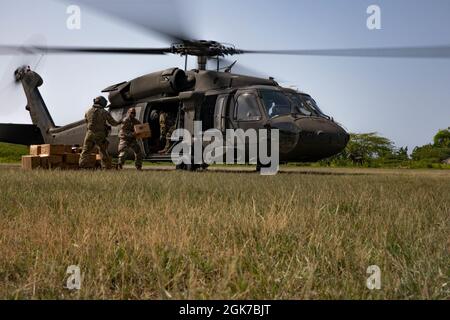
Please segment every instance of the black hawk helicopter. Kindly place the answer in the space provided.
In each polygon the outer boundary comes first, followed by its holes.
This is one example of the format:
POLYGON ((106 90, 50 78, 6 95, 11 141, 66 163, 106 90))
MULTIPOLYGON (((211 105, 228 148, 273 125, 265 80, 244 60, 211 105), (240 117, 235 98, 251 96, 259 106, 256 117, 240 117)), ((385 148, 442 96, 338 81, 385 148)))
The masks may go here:
MULTIPOLYGON (((130 107, 136 107, 137 119, 144 123, 149 123, 152 130, 152 136, 142 141, 147 161, 171 161, 170 149, 164 154, 158 153, 163 147, 159 144, 160 136, 158 119, 154 115, 163 110, 176 117, 176 127, 193 132, 194 121, 201 121, 203 130, 214 128, 225 134, 226 129, 279 129, 279 162, 297 161, 302 162, 317 161, 339 153, 345 148, 349 140, 349 135, 344 128, 321 110, 311 96, 303 92, 280 86, 274 79, 236 74, 232 72, 235 62, 222 69, 219 61, 226 61, 223 57, 246 54, 305 55, 314 56, 377 57, 450 58, 450 46, 432 47, 374 48, 319 50, 247 50, 215 41, 195 40, 186 36, 182 31, 165 30, 160 26, 149 26, 146 19, 143 26, 157 32, 173 42, 170 46, 159 48, 63 47, 41 46, 18 46, 0 45, 0 54, 22 53, 31 54, 39 53, 52 54, 74 53, 159 55, 174 54, 186 57, 184 70, 176 67, 144 75, 134 79, 109 86, 102 91, 108 94, 110 112, 117 120, 123 118, 130 107), (197 69, 187 70, 187 56, 197 56, 197 69), (217 63, 213 70, 206 70, 207 62, 215 59, 217 63)), ((22 84, 27 100, 26 108, 30 114, 33 125, 0 124, 0 141, 29 145, 40 143, 81 145, 86 131, 86 121, 82 120, 63 126, 56 126, 37 88, 43 84, 42 78, 27 66, 21 66, 14 72, 15 80, 22 84)), ((121 3, 112 1, 103 6, 96 2, 98 10, 130 20, 128 14, 133 12, 133 5, 127 3, 128 12, 122 8, 121 3)), ((111 130, 109 150, 112 155, 117 155, 118 127, 111 130)))

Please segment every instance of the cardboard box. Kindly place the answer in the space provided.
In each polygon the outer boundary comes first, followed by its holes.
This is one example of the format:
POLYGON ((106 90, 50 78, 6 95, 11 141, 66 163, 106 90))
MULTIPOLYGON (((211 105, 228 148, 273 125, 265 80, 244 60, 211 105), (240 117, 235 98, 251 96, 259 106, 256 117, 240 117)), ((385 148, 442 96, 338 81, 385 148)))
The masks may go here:
POLYGON ((65 153, 63 157, 63 162, 67 164, 74 164, 78 165, 80 156, 80 154, 76 153, 65 153))
POLYGON ((72 147, 72 145, 66 145, 64 146, 65 152, 66 153, 71 153, 73 152, 72 147))
POLYGON ((41 145, 41 150, 40 154, 43 155, 63 155, 65 152, 65 146, 63 145, 46 144, 42 144, 44 145, 41 145))
POLYGON ((134 126, 134 129, 136 138, 142 139, 149 138, 151 137, 151 133, 149 124, 147 123, 143 123, 145 124, 139 124, 134 126))
POLYGON ((41 160, 41 164, 42 168, 49 169, 56 168, 60 167, 63 162, 63 156, 61 155, 42 155, 40 156, 41 160))
POLYGON ((22 169, 29 170, 35 169, 41 167, 41 158, 38 156, 30 155, 26 155, 28 156, 22 156, 22 169))
POLYGON ((29 154, 35 156, 36 156, 40 155, 41 151, 41 145, 32 145, 30 146, 30 150, 29 154))

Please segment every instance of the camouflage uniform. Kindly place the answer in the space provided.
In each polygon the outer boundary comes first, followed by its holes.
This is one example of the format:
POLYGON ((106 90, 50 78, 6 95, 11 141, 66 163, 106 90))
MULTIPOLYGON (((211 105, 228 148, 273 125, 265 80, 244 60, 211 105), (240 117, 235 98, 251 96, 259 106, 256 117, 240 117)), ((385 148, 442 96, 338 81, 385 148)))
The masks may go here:
POLYGON ((162 111, 159 118, 160 130, 160 136, 163 140, 165 137, 165 146, 163 150, 159 151, 159 153, 164 153, 168 152, 172 144, 171 137, 171 136, 174 130, 175 132, 176 126, 175 120, 169 113, 163 112, 162 111))
POLYGON ((143 152, 134 134, 134 125, 141 124, 139 120, 128 116, 122 121, 122 125, 120 130, 119 135, 120 140, 118 149, 119 153, 119 165, 122 167, 130 153, 134 153, 135 157, 135 165, 137 169, 141 169, 142 167, 143 152))
POLYGON ((91 165, 88 161, 88 155, 92 153, 96 145, 99 148, 102 168, 110 169, 112 165, 111 162, 111 158, 107 151, 109 143, 107 139, 109 128, 108 123, 113 126, 119 125, 122 121, 116 121, 109 112, 105 110, 103 105, 98 104, 94 104, 86 113, 85 118, 87 125, 87 130, 79 162, 79 166, 82 168, 86 168, 91 165))

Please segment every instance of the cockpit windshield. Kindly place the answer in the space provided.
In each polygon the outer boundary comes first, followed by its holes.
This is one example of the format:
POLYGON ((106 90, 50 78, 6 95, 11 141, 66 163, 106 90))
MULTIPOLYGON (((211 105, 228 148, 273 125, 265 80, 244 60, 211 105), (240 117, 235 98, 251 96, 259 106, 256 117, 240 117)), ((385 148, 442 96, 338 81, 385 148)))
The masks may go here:
POLYGON ((268 90, 261 90, 261 96, 268 115, 272 118, 278 116, 288 114, 297 114, 305 116, 327 117, 320 109, 315 101, 308 95, 297 93, 268 90))
POLYGON ((306 116, 316 116, 327 117, 321 110, 317 105, 314 99, 307 95, 296 93, 286 93, 289 97, 293 103, 293 113, 300 114, 306 116))

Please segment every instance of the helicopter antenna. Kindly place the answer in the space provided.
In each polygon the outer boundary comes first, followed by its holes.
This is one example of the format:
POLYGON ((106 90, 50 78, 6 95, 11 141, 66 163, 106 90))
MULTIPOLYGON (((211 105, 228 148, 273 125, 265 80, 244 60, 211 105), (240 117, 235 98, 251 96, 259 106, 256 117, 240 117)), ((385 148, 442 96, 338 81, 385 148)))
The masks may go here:
POLYGON ((232 64, 225 68, 224 72, 229 73, 230 73, 233 67, 237 62, 237 60, 235 60, 232 64))

